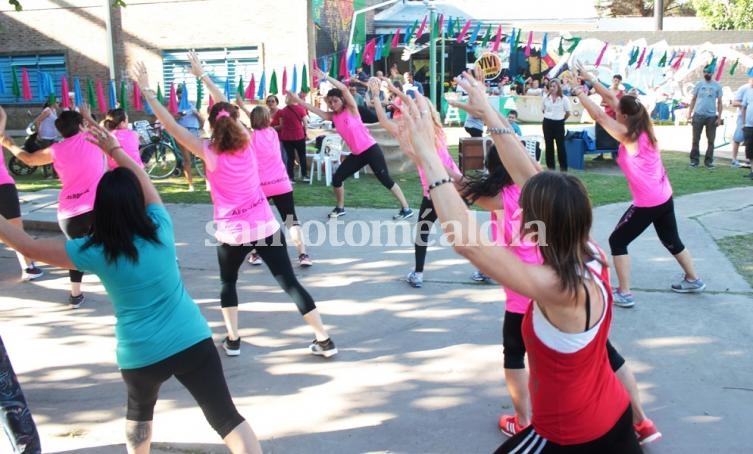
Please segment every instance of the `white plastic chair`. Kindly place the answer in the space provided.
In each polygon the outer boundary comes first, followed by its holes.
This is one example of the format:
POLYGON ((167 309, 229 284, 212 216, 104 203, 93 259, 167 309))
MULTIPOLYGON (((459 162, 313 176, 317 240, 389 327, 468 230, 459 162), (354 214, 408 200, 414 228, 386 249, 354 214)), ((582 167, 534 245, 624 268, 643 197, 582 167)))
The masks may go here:
POLYGON ((535 162, 539 162, 539 158, 538 160, 536 154, 537 147, 540 141, 540 136, 522 136, 521 139, 524 143, 527 151, 529 155, 535 162))

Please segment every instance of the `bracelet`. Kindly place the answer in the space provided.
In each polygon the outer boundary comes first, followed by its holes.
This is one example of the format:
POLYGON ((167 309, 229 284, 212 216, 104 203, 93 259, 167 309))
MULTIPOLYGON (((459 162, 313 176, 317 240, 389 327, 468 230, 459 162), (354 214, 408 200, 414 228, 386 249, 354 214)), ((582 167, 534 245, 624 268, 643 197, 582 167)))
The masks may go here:
POLYGON ((108 153, 111 157, 115 150, 120 149, 122 150, 122 148, 119 144, 118 146, 112 147, 108 152, 108 153))
POLYGON ((208 75, 206 74, 208 73, 204 72, 199 76, 199 79, 202 79, 208 75))
POLYGON ((428 186, 428 190, 430 191, 444 184, 453 182, 452 178, 448 177, 434 182, 428 186))
POLYGON ((494 135, 500 135, 513 134, 515 133, 513 129, 509 128, 504 128, 490 127, 486 129, 488 133, 494 135))

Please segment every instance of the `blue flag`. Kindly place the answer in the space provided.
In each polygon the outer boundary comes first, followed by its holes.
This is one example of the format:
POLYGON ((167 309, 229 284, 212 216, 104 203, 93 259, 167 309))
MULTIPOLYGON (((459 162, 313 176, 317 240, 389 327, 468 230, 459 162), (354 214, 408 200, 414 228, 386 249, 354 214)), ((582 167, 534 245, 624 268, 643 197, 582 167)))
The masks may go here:
POLYGON ((116 85, 115 80, 111 79, 110 78, 109 85, 109 108, 114 110, 117 106, 117 102, 116 85))
POLYGON ((259 83, 257 94, 257 98, 262 99, 264 98, 266 91, 266 76, 265 71, 263 71, 259 83))
POLYGON ((181 90, 181 95, 179 101, 178 109, 181 111, 187 111, 191 110, 191 106, 188 99, 188 91, 185 82, 180 84, 181 90))
POLYGON ((292 77, 291 92, 296 93, 298 92, 298 86, 297 81, 298 77, 297 72, 297 68, 295 64, 294 63, 292 73, 292 77))
POLYGON ((384 44, 384 35, 381 35, 376 45, 375 52, 375 56, 374 61, 380 61, 382 57, 382 53, 384 44))
POLYGON ((548 33, 545 33, 543 38, 542 45, 540 53, 540 57, 541 55, 542 57, 547 55, 548 39, 548 33))
POLYGON ((6 95, 5 82, 3 78, 2 72, 0 72, 0 95, 6 95))
POLYGON ((470 37, 469 41, 469 45, 474 46, 481 28, 481 22, 477 22, 476 26, 473 31, 470 37))
POLYGON ((79 78, 78 77, 74 79, 74 104, 76 107, 80 107, 84 102, 79 78))

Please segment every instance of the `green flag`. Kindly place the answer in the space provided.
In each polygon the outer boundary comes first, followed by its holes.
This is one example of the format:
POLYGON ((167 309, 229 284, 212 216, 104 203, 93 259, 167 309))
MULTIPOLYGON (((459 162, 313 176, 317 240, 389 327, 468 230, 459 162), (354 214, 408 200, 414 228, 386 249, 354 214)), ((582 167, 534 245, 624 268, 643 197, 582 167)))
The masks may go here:
POLYGON ((336 79, 338 78, 338 69, 337 71, 338 63, 338 59, 337 54, 332 54, 332 59, 329 70, 329 76, 336 79))
POLYGON ((275 70, 274 69, 272 75, 270 79, 269 93, 274 94, 274 95, 278 94, 277 78, 275 70))
POLYGON ((92 80, 91 79, 87 79, 87 101, 89 106, 93 109, 96 104, 96 98, 94 90, 94 85, 92 80))
POLYGON ((558 55, 561 56, 564 54, 563 44, 564 38, 560 37, 558 49, 558 55))
POLYGON ((666 50, 658 63, 658 67, 664 67, 666 64, 667 57, 667 53, 666 50))
POLYGON ((633 47, 628 64, 630 66, 634 64, 637 60, 639 55, 639 51, 638 47, 633 47))
POLYGON ((310 90, 308 83, 309 83, 307 71, 307 67, 304 63, 302 70, 302 82, 301 91, 304 93, 308 93, 310 90))
POLYGON ((243 78, 242 74, 239 79, 238 85, 237 88, 237 94, 240 98, 241 99, 245 99, 245 91, 243 78))
POLYGON ((159 103, 162 104, 164 103, 164 98, 161 87, 159 82, 158 81, 157 87, 156 96, 159 103))
POLYGON ((390 54, 393 37, 395 35, 391 35, 389 38, 385 39, 384 44, 382 48, 382 58, 388 58, 390 54))
POLYGON ((739 58, 735 60, 735 61, 731 67, 729 73, 730 75, 734 75, 734 73, 739 63, 739 58))
POLYGON ((127 88, 126 81, 125 79, 121 81, 120 88, 120 98, 119 100, 120 108, 127 112, 128 108, 128 93, 127 88))
POLYGON ((520 39, 522 33, 522 29, 519 29, 516 34, 513 48, 516 49, 519 47, 520 39))
POLYGON ((489 24, 485 34, 482 40, 481 45, 482 48, 486 48, 491 36, 492 32, 491 24, 489 24))
POLYGON ((196 87, 197 85, 197 92, 196 109, 199 110, 201 109, 203 94, 203 84, 200 78, 197 78, 196 87))
POLYGON ((365 47, 361 46, 359 51, 356 54, 356 63, 355 61, 356 72, 356 74, 361 67, 362 67, 363 63, 363 54, 364 48, 365 47))
POLYGON ((567 51, 568 53, 572 53, 580 43, 581 39, 580 37, 577 37, 572 39, 572 43, 570 47, 569 47, 567 51))
POLYGON ((19 81, 17 73, 15 67, 14 67, 12 71, 12 92, 15 98, 19 98, 21 95, 21 90, 19 81))

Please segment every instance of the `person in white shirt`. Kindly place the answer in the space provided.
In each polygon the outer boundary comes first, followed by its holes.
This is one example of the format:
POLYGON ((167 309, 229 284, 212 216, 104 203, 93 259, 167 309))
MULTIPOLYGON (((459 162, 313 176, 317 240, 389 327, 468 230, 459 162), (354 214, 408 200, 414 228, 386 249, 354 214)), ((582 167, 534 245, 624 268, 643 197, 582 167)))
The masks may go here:
POLYGON ((542 126, 545 143, 545 157, 547 168, 551 170, 555 170, 554 152, 554 146, 556 142, 558 160, 561 172, 567 171, 567 158, 565 146, 565 122, 572 112, 569 99, 563 95, 560 83, 558 79, 553 79, 550 82, 548 91, 543 99, 542 106, 544 117, 542 126))
POLYGON ((740 163, 737 159, 740 145, 744 143, 743 124, 742 100, 747 90, 753 89, 753 87, 750 82, 739 87, 734 96, 732 105, 738 108, 738 114, 736 120, 736 127, 732 139, 732 154, 731 167, 740 167, 740 163))

